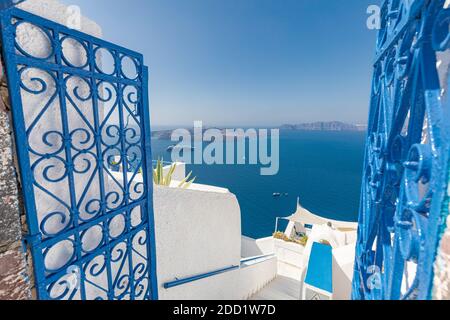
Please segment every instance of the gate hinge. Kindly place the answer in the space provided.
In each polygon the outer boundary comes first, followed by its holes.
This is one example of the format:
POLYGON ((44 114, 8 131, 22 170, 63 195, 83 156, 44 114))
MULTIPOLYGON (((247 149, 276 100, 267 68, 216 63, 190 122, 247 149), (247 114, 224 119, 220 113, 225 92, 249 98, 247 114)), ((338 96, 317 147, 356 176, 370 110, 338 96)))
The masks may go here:
POLYGON ((28 246, 33 247, 35 247, 40 244, 42 240, 42 236, 39 234, 35 235, 29 235, 25 236, 22 242, 24 243, 24 247, 27 248, 28 246))

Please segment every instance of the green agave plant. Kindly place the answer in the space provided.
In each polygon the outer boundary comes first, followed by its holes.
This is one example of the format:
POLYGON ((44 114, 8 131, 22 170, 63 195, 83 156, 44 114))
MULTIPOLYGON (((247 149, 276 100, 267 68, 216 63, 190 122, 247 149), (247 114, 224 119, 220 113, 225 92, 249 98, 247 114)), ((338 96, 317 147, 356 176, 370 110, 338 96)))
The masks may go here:
MULTIPOLYGON (((163 160, 158 160, 156 166, 156 167, 153 171, 153 178, 154 182, 156 185, 165 186, 170 186, 171 182, 172 182, 172 178, 176 168, 176 164, 172 164, 169 170, 165 176, 164 173, 164 169, 163 160)), ((196 180, 196 176, 192 179, 191 180, 192 172, 191 172, 179 183, 178 188, 188 189, 194 182, 196 180)))

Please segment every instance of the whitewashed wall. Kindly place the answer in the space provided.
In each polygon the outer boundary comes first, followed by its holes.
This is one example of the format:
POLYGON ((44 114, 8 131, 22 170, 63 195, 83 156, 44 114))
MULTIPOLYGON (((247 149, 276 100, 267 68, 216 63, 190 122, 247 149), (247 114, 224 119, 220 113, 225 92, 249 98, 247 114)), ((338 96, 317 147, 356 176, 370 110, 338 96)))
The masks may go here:
POLYGON ((296 267, 303 267, 303 260, 305 248, 303 246, 293 243, 286 242, 282 240, 276 239, 275 242, 275 252, 280 262, 286 263, 296 267))
POLYGON ((240 266, 241 238, 241 221, 239 205, 235 196, 227 192, 212 192, 161 187, 156 186, 154 192, 154 203, 158 278, 159 284, 159 297, 164 300, 179 299, 229 299, 238 298, 238 287, 239 271, 234 271, 170 289, 163 289, 164 283, 214 271, 232 266, 240 266))
POLYGON ((351 300, 352 283, 354 272, 355 250, 355 245, 349 245, 342 247, 333 249, 332 271, 333 283, 333 300, 351 300))
MULTIPOLYGON (((177 165, 176 166, 175 170, 172 175, 172 179, 176 181, 183 181, 186 176, 186 165, 187 164, 178 162, 173 164, 177 165)), ((164 167, 164 174, 167 174, 171 167, 172 166, 168 166, 164 167)))
POLYGON ((244 258, 253 257, 263 255, 273 254, 275 251, 274 242, 274 238, 270 237, 259 239, 253 239, 242 235, 241 242, 242 242, 241 247, 241 256, 244 258))
MULTIPOLYGON (((71 11, 68 5, 62 3, 58 0, 28 0, 20 4, 17 6, 21 9, 55 22, 66 26, 70 26, 72 22, 73 11, 71 11)), ((97 37, 102 38, 102 30, 100 26, 96 23, 83 15, 83 12, 81 12, 81 27, 80 31, 91 35, 97 37)))

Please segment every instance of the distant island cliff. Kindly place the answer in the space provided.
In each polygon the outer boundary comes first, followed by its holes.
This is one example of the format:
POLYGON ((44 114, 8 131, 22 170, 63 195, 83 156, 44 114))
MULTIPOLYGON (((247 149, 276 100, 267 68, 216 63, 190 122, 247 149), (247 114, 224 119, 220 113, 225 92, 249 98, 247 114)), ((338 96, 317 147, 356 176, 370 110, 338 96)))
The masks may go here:
POLYGON ((307 131, 359 131, 359 132, 368 130, 366 125, 355 125, 337 121, 332 122, 318 122, 298 124, 295 125, 289 124, 284 125, 279 128, 282 130, 286 130, 307 131))
MULTIPOLYGON (((278 128, 283 131, 341 131, 343 132, 347 131, 354 132, 362 132, 367 130, 367 125, 356 125, 335 121, 333 122, 320 122, 297 124, 296 125, 288 124, 284 125, 278 128)), ((170 140, 173 130, 158 130, 152 132, 152 138, 158 140, 170 140)), ((223 137, 227 136, 226 129, 220 128, 213 128, 218 130, 222 133, 223 137)), ((193 129, 186 129, 192 136, 194 134, 193 129)), ((206 129, 203 129, 203 133, 206 129)))
MULTIPOLYGON (((223 138, 228 137, 230 137, 235 138, 233 137, 253 136, 254 133, 250 132, 246 132, 246 129, 241 129, 245 131, 243 132, 232 132, 231 134, 226 131, 231 130, 233 131, 238 129, 231 129, 233 128, 228 129, 220 128, 206 128, 201 130, 204 135, 206 131, 210 129, 214 129, 219 131, 223 138)), ((173 132, 175 130, 161 130, 157 131, 153 131, 152 134, 152 138, 158 140, 170 140, 173 132)), ((191 134, 191 136, 194 136, 194 130, 185 128, 182 130, 185 130, 191 134)))

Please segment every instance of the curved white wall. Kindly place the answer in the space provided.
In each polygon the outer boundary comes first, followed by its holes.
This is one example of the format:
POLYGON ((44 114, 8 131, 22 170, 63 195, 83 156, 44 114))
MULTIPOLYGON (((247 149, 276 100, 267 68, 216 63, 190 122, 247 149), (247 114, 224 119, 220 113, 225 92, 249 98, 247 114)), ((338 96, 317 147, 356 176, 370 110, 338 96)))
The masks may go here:
POLYGON ((159 298, 163 300, 180 299, 235 299, 239 298, 238 282, 239 278, 239 270, 234 271, 169 289, 163 287, 164 283, 221 269, 232 266, 239 266, 241 257, 241 221, 239 204, 235 196, 224 189, 218 189, 212 192, 195 190, 198 186, 194 185, 191 190, 155 186, 154 193, 154 207, 156 238, 157 262, 159 289, 159 298))

